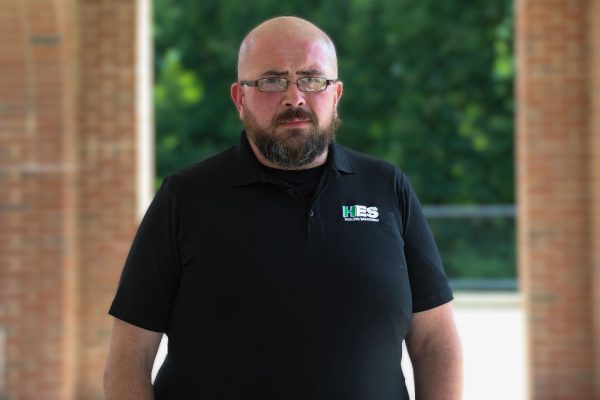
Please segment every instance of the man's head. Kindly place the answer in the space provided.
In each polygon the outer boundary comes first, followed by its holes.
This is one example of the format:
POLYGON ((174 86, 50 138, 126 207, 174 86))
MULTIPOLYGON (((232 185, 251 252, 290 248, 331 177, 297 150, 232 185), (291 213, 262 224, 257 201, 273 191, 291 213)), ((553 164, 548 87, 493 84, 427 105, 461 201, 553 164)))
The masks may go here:
MULTIPOLYGON (((293 169, 311 166, 316 162, 324 160, 328 144, 333 140, 338 122, 337 105, 342 93, 342 84, 337 79, 337 60, 334 44, 326 34, 310 22, 294 17, 277 17, 260 24, 247 35, 240 48, 238 60, 238 82, 231 84, 231 95, 238 110, 253 149, 258 150, 261 161, 266 161, 276 167, 293 169), (325 89, 321 91, 302 91, 295 82, 302 78, 325 78, 328 82, 322 82, 325 89), (284 90, 285 84, 277 91, 263 91, 277 89, 277 84, 270 81, 255 82, 264 78, 284 78, 291 81, 284 90)), ((319 81, 305 80, 300 84, 303 90, 320 90, 319 81)))

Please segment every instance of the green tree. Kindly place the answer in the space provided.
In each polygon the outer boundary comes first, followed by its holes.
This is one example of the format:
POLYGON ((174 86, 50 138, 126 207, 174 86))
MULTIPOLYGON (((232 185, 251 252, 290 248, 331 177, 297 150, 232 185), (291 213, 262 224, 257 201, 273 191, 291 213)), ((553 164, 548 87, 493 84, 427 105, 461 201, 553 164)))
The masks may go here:
MULTIPOLYGON (((344 95, 340 104, 341 126, 336 140, 350 147, 389 161, 406 171, 424 204, 514 203, 513 136, 513 110, 512 5, 511 1, 405 0, 257 0, 250 2, 227 0, 154 0, 156 141, 158 180, 178 169, 210 156, 236 142, 241 131, 241 123, 229 96, 229 87, 236 78, 237 51, 241 40, 250 29, 266 19, 278 15, 295 15, 313 21, 330 35, 337 45, 340 78, 344 83, 344 95)), ((450 274, 454 276, 514 277, 514 221, 445 222, 439 220, 432 223, 450 274)))
POLYGON ((246 2, 231 1, 155 0, 155 87, 158 176, 163 176, 227 147, 237 140, 241 126, 229 96, 229 85, 236 79, 235 68, 239 43, 248 30, 266 18, 278 15, 297 15, 315 22, 331 35, 337 45, 341 77, 346 89, 339 109, 343 122, 337 138, 342 143, 392 162, 407 172, 425 203, 493 203, 513 201, 513 117, 512 16, 511 3, 488 0, 466 2, 426 0, 415 2, 403 0, 301 1, 280 2, 269 0, 246 2))

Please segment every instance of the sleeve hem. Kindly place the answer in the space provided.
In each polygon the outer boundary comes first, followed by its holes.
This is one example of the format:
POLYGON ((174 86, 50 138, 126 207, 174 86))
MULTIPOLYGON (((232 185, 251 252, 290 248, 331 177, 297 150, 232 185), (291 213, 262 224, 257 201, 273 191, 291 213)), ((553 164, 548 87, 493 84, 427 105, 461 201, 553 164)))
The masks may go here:
POLYGON ((417 301, 413 301, 413 313, 415 313, 429 310, 447 303, 454 299, 451 289, 448 287, 428 296, 425 297, 417 301))
POLYGON ((158 324, 154 324, 142 321, 138 319, 127 316, 111 307, 108 314, 118 319, 146 330, 152 331, 158 333, 165 333, 165 329, 158 324))

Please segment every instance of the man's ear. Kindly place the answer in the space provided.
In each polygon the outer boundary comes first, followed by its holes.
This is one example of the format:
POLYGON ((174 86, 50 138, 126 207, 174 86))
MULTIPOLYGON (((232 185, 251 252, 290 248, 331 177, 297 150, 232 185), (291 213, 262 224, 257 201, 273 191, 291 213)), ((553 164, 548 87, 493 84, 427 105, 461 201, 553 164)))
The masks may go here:
POLYGON ((231 86, 230 91, 231 97, 239 113, 240 119, 243 119, 243 114, 244 110, 243 109, 244 93, 242 85, 238 82, 234 82, 231 86))
POLYGON ((343 84, 341 81, 337 81, 339 82, 334 83, 334 88, 336 96, 335 96, 334 100, 334 104, 337 108, 338 103, 341 98, 343 94, 343 84))

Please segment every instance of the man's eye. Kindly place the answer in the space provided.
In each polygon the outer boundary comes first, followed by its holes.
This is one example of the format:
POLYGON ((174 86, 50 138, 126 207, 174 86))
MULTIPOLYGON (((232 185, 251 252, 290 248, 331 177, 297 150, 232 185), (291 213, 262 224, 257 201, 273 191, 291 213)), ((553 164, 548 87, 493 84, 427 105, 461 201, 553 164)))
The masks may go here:
POLYGON ((271 78, 265 78, 264 82, 269 84, 280 83, 282 82, 281 78, 273 77, 271 78))

